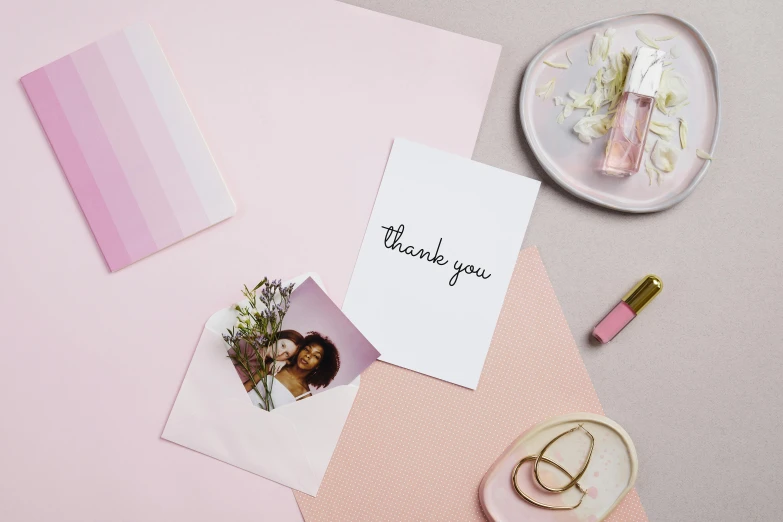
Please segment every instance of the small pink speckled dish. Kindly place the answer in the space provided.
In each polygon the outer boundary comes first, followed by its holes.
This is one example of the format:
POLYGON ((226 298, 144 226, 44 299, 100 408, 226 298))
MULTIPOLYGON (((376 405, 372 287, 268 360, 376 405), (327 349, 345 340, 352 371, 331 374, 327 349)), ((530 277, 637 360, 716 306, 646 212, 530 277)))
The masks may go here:
MULTIPOLYGON (((717 139, 720 120, 720 101, 717 64, 711 49, 700 33, 689 23, 669 15, 650 13, 635 13, 599 21, 575 29, 559 37, 534 57, 526 70, 520 93, 520 114, 523 131, 536 157, 552 179, 573 195, 598 205, 616 210, 635 213, 655 212, 669 208, 688 196, 705 175, 710 162, 696 157, 697 148, 713 154, 717 139), (681 151, 677 131, 671 141, 680 154, 674 172, 662 176, 660 185, 648 178, 643 164, 639 172, 627 178, 617 178, 602 174, 598 168, 603 159, 607 135, 589 145, 581 143, 572 129, 586 111, 577 109, 561 125, 555 121, 562 108, 555 106, 551 96, 544 100, 535 95, 535 89, 555 78, 554 96, 566 98, 569 90, 583 92, 588 82, 602 64, 588 65, 587 58, 594 34, 611 28, 616 30, 609 53, 615 53, 624 48, 630 51, 643 44, 636 35, 637 29, 654 38, 675 35, 674 39, 656 42, 662 50, 669 52, 674 48, 678 58, 671 58, 674 69, 687 80, 690 103, 675 115, 684 119, 688 125, 687 148, 681 151), (574 62, 567 70, 548 67, 543 60, 567 64, 566 50, 574 62)), ((655 110, 653 120, 677 122, 676 118, 666 116, 655 110)), ((649 139, 659 139, 651 133, 649 139)))
MULTIPOLYGON (((521 435, 493 465, 484 477, 479 488, 479 496, 482 507, 490 522, 602 522, 631 490, 636 480, 638 464, 636 450, 627 432, 615 422, 605 417, 589 413, 577 413, 553 418, 535 426, 521 435), (519 461, 528 455, 537 455, 554 437, 581 424, 591 433, 595 440, 593 452, 585 472, 578 482, 587 493, 579 506, 572 510, 548 510, 532 505, 520 497, 514 489, 511 480, 512 472, 519 461)), ((583 432, 578 431, 561 438, 548 449, 545 456, 573 474, 579 471, 589 450, 590 440, 583 432)), ((576 505, 582 495, 575 486, 562 493, 546 493, 534 481, 531 462, 521 466, 517 475, 517 485, 522 491, 541 502, 552 505, 576 505)), ((568 479, 548 465, 541 464, 541 480, 551 486, 567 483, 568 479)))

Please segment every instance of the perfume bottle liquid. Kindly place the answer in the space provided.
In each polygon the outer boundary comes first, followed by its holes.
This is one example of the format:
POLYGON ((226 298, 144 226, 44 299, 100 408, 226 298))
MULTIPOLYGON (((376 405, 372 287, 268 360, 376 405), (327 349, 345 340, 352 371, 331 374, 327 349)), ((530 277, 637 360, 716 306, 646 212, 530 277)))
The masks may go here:
POLYGON ((654 98, 632 92, 626 92, 621 98, 610 134, 602 169, 605 173, 616 176, 630 176, 639 170, 644 151, 645 143, 654 106, 654 98))

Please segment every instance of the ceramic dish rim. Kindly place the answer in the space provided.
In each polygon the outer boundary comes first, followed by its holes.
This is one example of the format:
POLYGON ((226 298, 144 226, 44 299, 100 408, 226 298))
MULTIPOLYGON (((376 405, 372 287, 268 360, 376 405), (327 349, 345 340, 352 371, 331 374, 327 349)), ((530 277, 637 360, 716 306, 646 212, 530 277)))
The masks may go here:
POLYGON ((703 165, 686 188, 676 195, 658 204, 641 207, 630 207, 623 205, 611 203, 590 195, 568 183, 560 174, 558 170, 546 159, 538 141, 531 138, 533 132, 531 120, 529 125, 525 117, 524 104, 524 96, 528 89, 531 67, 541 62, 546 52, 555 45, 566 39, 581 33, 592 27, 620 19, 644 15, 652 15, 671 19, 687 27, 696 37, 706 51, 712 63, 714 82, 714 89, 716 96, 716 116, 713 137, 710 147, 710 155, 714 154, 719 132, 721 120, 721 101, 718 62, 709 44, 698 29, 687 21, 673 15, 652 11, 637 11, 606 18, 579 26, 561 35, 552 41, 532 58, 526 68, 519 95, 519 114, 523 132, 528 143, 540 164, 551 178, 561 187, 572 195, 597 205, 614 210, 629 213, 650 213, 665 210, 679 203, 690 195, 705 175, 711 163, 711 160, 705 160, 703 165))

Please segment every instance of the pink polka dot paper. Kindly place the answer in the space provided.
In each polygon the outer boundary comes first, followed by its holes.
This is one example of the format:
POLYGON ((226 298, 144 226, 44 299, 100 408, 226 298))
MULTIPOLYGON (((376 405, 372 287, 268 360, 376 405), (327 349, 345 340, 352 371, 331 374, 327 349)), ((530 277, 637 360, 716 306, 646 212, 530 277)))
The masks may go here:
MULTIPOLYGON (((534 425, 552 416, 581 411, 604 414, 557 300, 536 247, 521 251, 476 391, 468 389, 378 361, 363 373, 359 392, 317 497, 295 492, 295 496, 306 522, 484 521, 477 492, 482 477, 515 438, 534 425)), ((644 522, 648 520, 635 489, 607 520, 613 522, 644 522)), ((470 327, 454 324, 454 328, 470 327)))

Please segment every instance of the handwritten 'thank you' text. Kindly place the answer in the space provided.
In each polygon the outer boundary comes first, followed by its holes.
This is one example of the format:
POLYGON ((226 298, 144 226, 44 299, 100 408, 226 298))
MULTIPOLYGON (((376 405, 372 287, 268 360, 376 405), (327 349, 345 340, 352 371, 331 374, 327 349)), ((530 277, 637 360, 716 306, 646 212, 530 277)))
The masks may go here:
MULTIPOLYGON (((417 249, 413 245, 404 246, 401 242, 405 227, 402 223, 398 227, 388 226, 381 227, 385 230, 384 244, 385 248, 392 250, 396 250, 400 253, 419 258, 428 262, 442 266, 446 265, 450 262, 443 255, 439 253, 442 243, 442 238, 440 238, 434 254, 430 251, 421 248, 417 249)), ((489 279, 492 274, 487 274, 485 269, 469 264, 463 263, 457 260, 452 264, 455 271, 449 281, 449 285, 453 286, 456 284, 460 274, 475 275, 482 279, 489 279)))

